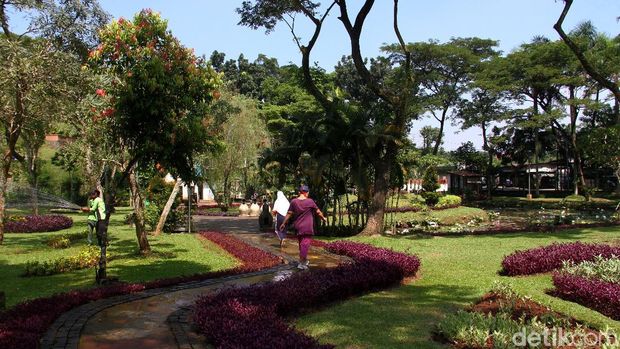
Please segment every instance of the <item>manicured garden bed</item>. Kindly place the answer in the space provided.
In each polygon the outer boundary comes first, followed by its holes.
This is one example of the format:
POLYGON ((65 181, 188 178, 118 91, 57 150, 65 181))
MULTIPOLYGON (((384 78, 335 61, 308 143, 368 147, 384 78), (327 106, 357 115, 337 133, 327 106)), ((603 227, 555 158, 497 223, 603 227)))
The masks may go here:
POLYGON ((502 274, 510 276, 527 275, 549 272, 562 267, 565 261, 569 261, 576 263, 594 260, 596 256, 602 256, 608 258, 612 256, 620 256, 620 246, 612 246, 605 244, 591 244, 576 242, 574 243, 557 244, 521 251, 516 251, 510 255, 505 257, 502 263, 502 274))
POLYGON ((335 242, 322 245, 329 251, 349 256, 355 263, 346 263, 334 268, 297 273, 282 281, 225 290, 215 294, 204 296, 197 301, 193 316, 193 321, 203 335, 217 348, 332 348, 331 344, 323 344, 288 325, 283 317, 294 316, 309 310, 372 291, 381 289, 398 284, 406 277, 412 277, 417 273, 420 263, 417 257, 353 242, 335 242))
POLYGON ((577 347, 570 344, 593 344, 588 348, 599 348, 604 344, 612 344, 617 343, 617 338, 611 333, 596 330, 583 325, 571 318, 553 311, 549 308, 520 295, 509 289, 504 288, 487 293, 475 304, 467 310, 448 315, 437 327, 437 339, 441 342, 446 342, 457 348, 479 349, 525 347, 529 344, 533 347, 577 347))
POLYGON ((56 231, 70 228, 73 224, 73 220, 71 218, 64 215, 30 215, 26 216, 10 216, 5 224, 5 232, 10 233, 23 233, 46 232, 56 231))
POLYGON ((138 292, 144 290, 165 287, 181 283, 201 280, 249 272, 271 267, 282 263, 281 259, 225 234, 213 232, 203 232, 201 236, 223 247, 231 247, 230 253, 241 261, 241 265, 231 269, 162 279, 139 283, 121 283, 109 286, 65 292, 46 297, 29 300, 0 313, 0 349, 29 348, 37 348, 39 339, 57 318, 63 313, 80 305, 96 300, 113 296, 138 292))
POLYGON ((553 284, 556 288, 549 293, 561 298, 579 303, 614 319, 620 320, 620 246, 612 246, 605 244, 586 244, 577 242, 564 244, 554 244, 524 251, 518 251, 506 257, 502 263, 502 273, 509 276, 528 275, 553 271, 553 284))

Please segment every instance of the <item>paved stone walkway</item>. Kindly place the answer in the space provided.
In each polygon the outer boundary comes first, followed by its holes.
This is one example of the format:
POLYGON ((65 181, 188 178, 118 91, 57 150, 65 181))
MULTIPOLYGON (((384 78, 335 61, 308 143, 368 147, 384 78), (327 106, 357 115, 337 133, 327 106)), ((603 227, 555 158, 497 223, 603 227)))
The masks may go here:
MULTIPOLYGON (((113 297, 85 304, 70 311, 58 318, 42 339, 41 348, 65 349, 148 348, 207 348, 205 340, 192 331, 188 322, 190 308, 197 296, 210 292, 214 292, 223 287, 236 286, 245 286, 261 282, 281 279, 295 271, 298 249, 296 241, 288 241, 281 250, 277 239, 273 233, 259 233, 257 218, 215 217, 194 217, 197 231, 212 230, 226 232, 230 232, 247 243, 281 256, 288 264, 258 272, 182 284, 160 289, 153 289, 133 294, 113 297)), ((336 266, 343 258, 316 248, 311 248, 309 258, 311 268, 324 268, 336 266)))

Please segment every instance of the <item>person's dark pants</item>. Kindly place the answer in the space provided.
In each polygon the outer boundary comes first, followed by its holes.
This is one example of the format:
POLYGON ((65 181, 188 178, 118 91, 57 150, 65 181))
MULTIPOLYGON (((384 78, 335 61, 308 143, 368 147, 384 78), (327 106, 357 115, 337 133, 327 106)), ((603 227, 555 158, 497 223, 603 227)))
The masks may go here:
POLYGON ((96 235, 97 233, 97 221, 88 220, 87 222, 89 231, 88 230, 88 235, 87 240, 89 244, 92 244, 93 242, 93 235, 96 235))

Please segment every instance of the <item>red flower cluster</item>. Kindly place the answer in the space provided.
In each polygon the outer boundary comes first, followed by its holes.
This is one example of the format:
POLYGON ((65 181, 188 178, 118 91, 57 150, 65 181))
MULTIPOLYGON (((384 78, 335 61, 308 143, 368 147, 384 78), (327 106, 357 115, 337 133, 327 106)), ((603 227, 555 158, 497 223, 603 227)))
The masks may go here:
POLYGON ((69 217, 62 215, 29 215, 19 219, 10 220, 5 223, 5 231, 11 233, 22 233, 45 232, 57 231, 69 228, 73 226, 73 220, 69 217))
POLYGON ((328 250, 349 256, 356 262, 342 264, 335 268, 309 271, 295 274, 284 281, 255 285, 243 288, 231 288, 218 293, 202 297, 197 301, 193 316, 193 321, 212 344, 219 348, 333 348, 332 344, 321 345, 314 339, 296 330, 285 322, 283 317, 295 315, 302 311, 388 287, 401 282, 404 277, 416 275, 420 263, 417 257, 378 248, 363 244, 348 242, 336 242, 324 245, 328 250))
POLYGON ((548 246, 522 251, 517 251, 503 259, 501 274, 510 276, 527 275, 549 272, 562 267, 563 261, 571 261, 575 263, 579 263, 585 261, 592 261, 598 255, 608 258, 613 255, 620 256, 620 247, 613 247, 609 245, 601 244, 591 244, 576 242, 577 243, 553 244, 548 246))
POLYGON ((615 320, 620 320, 620 284, 605 282, 600 280, 592 279, 570 274, 556 272, 553 276, 553 282, 555 289, 552 294, 561 298, 578 303, 587 307, 595 310, 615 320))
POLYGON ((144 290, 165 287, 178 284, 244 273, 274 266, 282 262, 279 258, 236 239, 232 236, 213 232, 206 232, 201 235, 221 246, 242 262, 242 266, 227 270, 158 280, 142 283, 124 284, 81 290, 77 290, 23 302, 8 310, 0 313, 0 349, 29 349, 38 347, 40 338, 61 314, 83 304, 93 301, 114 296, 139 292, 144 290))

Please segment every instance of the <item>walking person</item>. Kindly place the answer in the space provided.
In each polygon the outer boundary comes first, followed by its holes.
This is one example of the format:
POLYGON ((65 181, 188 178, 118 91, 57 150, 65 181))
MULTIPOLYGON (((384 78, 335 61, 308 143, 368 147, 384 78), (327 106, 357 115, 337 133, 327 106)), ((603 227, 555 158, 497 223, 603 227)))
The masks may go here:
POLYGON ((283 245, 287 234, 287 229, 285 224, 283 229, 281 229, 286 215, 287 215, 290 205, 288 200, 282 191, 278 191, 276 201, 274 202, 272 214, 276 216, 275 232, 279 239, 281 249, 283 245))
POLYGON ((90 213, 87 219, 89 231, 88 236, 88 243, 92 245, 93 239, 93 232, 95 233, 98 240, 99 247, 102 245, 101 238, 99 234, 99 222, 106 218, 105 208, 105 204, 103 200, 100 196, 99 190, 95 189, 90 193, 88 203, 88 207, 83 207, 82 211, 90 213))
POLYGON ((299 245, 300 257, 298 268, 302 270, 308 269, 309 263, 307 258, 309 249, 312 241, 312 237, 315 233, 314 224, 314 217, 315 213, 322 221, 326 221, 325 217, 313 200, 308 197, 309 193, 309 189, 307 185, 303 185, 299 187, 299 196, 291 201, 289 209, 283 223, 280 227, 280 230, 283 230, 290 219, 294 216, 294 226, 297 232, 298 241, 299 245))

